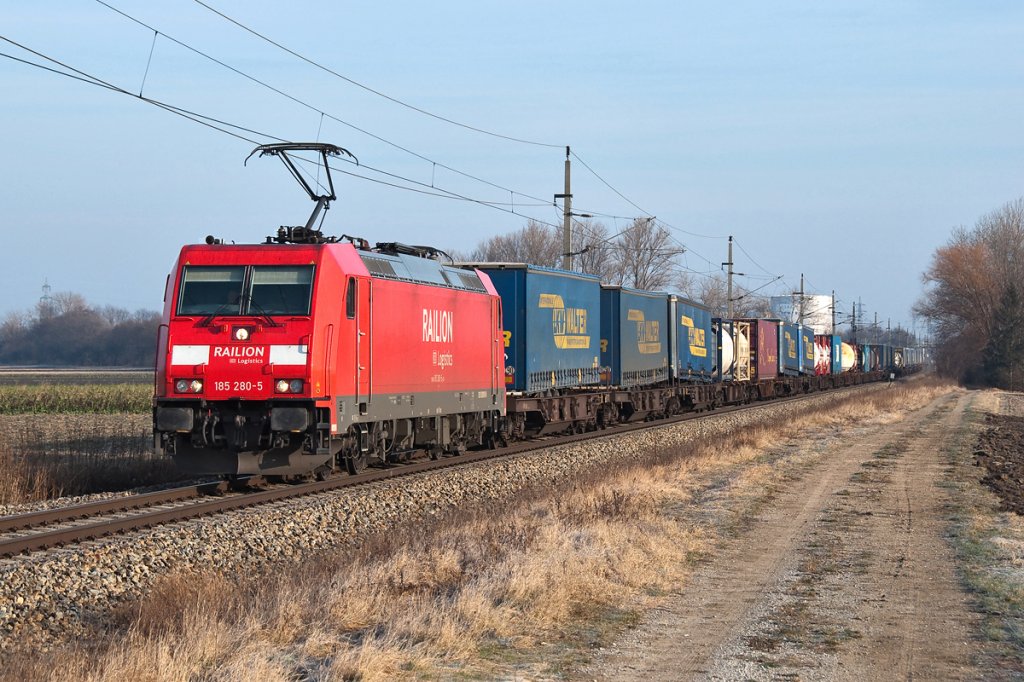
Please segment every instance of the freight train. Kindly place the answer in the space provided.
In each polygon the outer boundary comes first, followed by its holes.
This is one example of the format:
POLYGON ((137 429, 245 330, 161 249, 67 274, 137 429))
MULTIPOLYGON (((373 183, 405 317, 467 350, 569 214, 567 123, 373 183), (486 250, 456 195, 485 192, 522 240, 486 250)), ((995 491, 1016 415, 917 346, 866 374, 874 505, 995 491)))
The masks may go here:
POLYGON ((515 263, 442 264, 429 249, 366 242, 294 243, 282 238, 282 243, 251 245, 202 244, 183 247, 167 283, 157 362, 154 428, 157 449, 174 457, 182 470, 198 474, 287 475, 345 469, 354 474, 369 463, 394 461, 422 450, 434 457, 549 433, 593 430, 615 424, 877 380, 893 370, 904 351, 881 345, 852 346, 831 335, 815 336, 808 327, 766 319, 714 320, 706 307, 679 296, 605 285, 591 275, 515 263))
POLYGON ((159 333, 153 410, 155 449, 173 457, 181 470, 196 474, 287 476, 361 470, 369 464, 400 461, 420 452, 436 458, 549 433, 589 431, 617 424, 875 380, 887 376, 908 353, 885 346, 851 346, 835 336, 815 336, 808 327, 774 320, 713 318, 707 307, 677 295, 604 285, 595 276, 519 263, 444 264, 436 249, 324 236, 312 227, 317 210, 305 227, 283 227, 263 244, 224 244, 215 239, 183 247, 167 279, 159 333))

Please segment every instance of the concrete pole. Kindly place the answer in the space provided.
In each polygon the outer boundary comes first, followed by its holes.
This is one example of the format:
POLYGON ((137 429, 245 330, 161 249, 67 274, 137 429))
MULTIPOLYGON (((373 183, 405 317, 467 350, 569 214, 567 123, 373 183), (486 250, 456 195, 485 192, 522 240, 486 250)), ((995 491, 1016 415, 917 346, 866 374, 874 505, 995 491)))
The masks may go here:
POLYGON ((566 154, 564 174, 564 217, 563 240, 563 269, 568 270, 572 270, 571 216, 571 206, 572 198, 570 182, 570 147, 566 145, 566 154))
POLYGON ((851 327, 851 337, 853 342, 856 343, 857 337, 857 322, 858 306, 857 302, 854 302, 853 307, 851 327))
POLYGON ((728 266, 727 275, 727 318, 732 320, 733 314, 733 298, 732 294, 733 266, 733 237, 730 235, 728 239, 728 262, 723 264, 728 266))
POLYGON ((804 300, 805 302, 804 293, 804 275, 805 274, 801 273, 800 287, 799 296, 800 296, 799 303, 798 323, 801 327, 804 323, 804 313, 805 309, 804 300))
POLYGON ((831 334, 835 336, 836 318, 835 293, 834 289, 832 292, 831 304, 830 308, 831 314, 831 334))

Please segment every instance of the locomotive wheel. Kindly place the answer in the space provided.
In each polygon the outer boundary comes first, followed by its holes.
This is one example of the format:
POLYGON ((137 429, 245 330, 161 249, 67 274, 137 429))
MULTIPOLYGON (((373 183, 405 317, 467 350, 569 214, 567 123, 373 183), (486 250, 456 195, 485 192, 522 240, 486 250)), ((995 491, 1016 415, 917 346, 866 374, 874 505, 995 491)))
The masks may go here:
POLYGON ((356 475, 366 468, 368 461, 367 455, 365 452, 357 451, 356 453, 345 458, 345 462, 347 470, 350 475, 356 475))

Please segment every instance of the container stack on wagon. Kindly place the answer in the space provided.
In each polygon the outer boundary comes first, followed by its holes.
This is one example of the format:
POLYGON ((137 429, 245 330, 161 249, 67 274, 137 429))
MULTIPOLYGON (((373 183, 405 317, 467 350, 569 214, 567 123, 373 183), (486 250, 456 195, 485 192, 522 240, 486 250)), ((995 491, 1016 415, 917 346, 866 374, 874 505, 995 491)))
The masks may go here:
POLYGON ((563 388, 577 388, 601 383, 599 336, 601 313, 601 287, 599 279, 594 276, 517 263, 477 264, 477 268, 489 276, 502 301, 505 355, 505 383, 507 390, 534 393, 563 388))
POLYGON ((505 401, 509 416, 508 437, 520 438, 604 423, 614 417, 599 393, 571 393, 572 390, 597 386, 602 383, 601 347, 601 287, 599 279, 594 276, 519 263, 478 263, 473 265, 489 276, 502 301, 505 354, 505 387, 512 392, 505 401))
POLYGON ((701 304, 676 295, 669 295, 668 300, 669 309, 670 361, 672 379, 682 382, 706 383, 711 382, 715 365, 715 333, 712 326, 712 317, 710 311, 701 304))
POLYGON ((610 385, 626 388, 659 384, 669 380, 669 357, 670 346, 668 342, 669 320, 668 294, 651 292, 616 286, 601 285, 601 363, 608 369, 607 378, 610 385))

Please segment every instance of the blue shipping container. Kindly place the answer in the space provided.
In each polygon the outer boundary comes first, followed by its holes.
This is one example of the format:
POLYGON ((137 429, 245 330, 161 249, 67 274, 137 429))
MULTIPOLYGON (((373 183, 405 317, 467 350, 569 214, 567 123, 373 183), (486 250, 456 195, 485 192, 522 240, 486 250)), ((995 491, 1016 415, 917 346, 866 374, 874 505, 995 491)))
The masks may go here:
POLYGON ((813 329, 805 325, 800 327, 802 361, 801 366, 801 374, 808 375, 815 375, 815 337, 813 329))
POLYGON ((668 294, 649 292, 614 286, 601 286, 601 363, 610 371, 609 378, 610 383, 617 386, 630 386, 649 385, 668 380, 669 376, 668 307, 668 294))
POLYGON ((841 374, 843 372, 842 363, 842 346, 843 344, 841 335, 831 335, 832 358, 831 367, 832 374, 837 375, 841 374))
POLYGON ((803 339, 800 325, 794 323, 782 322, 779 336, 779 373, 790 376, 796 376, 802 373, 803 347, 803 339))
POLYGON ((567 388, 600 384, 600 332, 601 292, 599 279, 593 276, 523 264, 474 264, 489 276, 501 298, 505 348, 505 378, 507 390, 534 393, 556 388, 567 388))
POLYGON ((862 354, 861 358, 862 364, 861 371, 866 372, 879 371, 883 369, 884 355, 884 347, 878 344, 862 344, 862 354))
POLYGON ((715 363, 715 338, 712 328, 712 315, 708 309, 699 304, 679 296, 669 295, 670 374, 677 380, 705 382, 711 381, 715 363))

